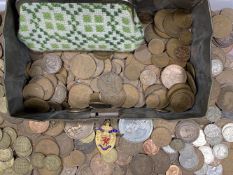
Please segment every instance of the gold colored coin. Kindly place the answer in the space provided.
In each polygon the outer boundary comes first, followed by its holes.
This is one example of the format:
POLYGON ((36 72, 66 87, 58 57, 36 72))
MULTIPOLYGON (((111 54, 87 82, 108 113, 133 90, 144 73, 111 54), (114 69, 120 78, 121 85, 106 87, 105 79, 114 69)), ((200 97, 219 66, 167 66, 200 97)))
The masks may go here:
POLYGON ((126 94, 126 99, 122 106, 122 107, 126 108, 130 108, 134 106, 138 103, 139 99, 139 93, 137 89, 138 88, 136 88, 133 86, 129 84, 125 84, 124 83, 123 88, 126 94))
POLYGON ((9 127, 5 127, 3 130, 3 132, 7 133, 10 137, 11 139, 11 145, 14 143, 17 137, 17 134, 14 128, 9 127))
POLYGON ((179 37, 179 33, 181 32, 181 29, 178 27, 173 18, 173 13, 167 15, 166 16, 163 22, 163 26, 166 34, 167 34, 172 37, 177 38, 179 37))
POLYGON ((149 42, 148 47, 149 51, 153 54, 160 55, 158 54, 162 54, 165 48, 165 42, 164 44, 163 40, 159 39, 153 39, 149 42))
POLYGON ((191 27, 192 23, 192 14, 183 10, 176 10, 174 14, 174 21, 178 27, 182 28, 183 29, 187 29, 191 27))
POLYGON ((0 149, 6 149, 10 146, 11 142, 10 136, 6 133, 4 131, 3 134, 1 141, 0 139, 0 149))
POLYGON ((179 38, 182 42, 184 45, 190 45, 192 42, 192 32, 188 30, 183 30, 185 31, 180 32, 179 38))
POLYGON ((173 58, 177 58, 175 54, 175 50, 180 47, 182 46, 182 42, 180 40, 172 38, 172 39, 169 40, 166 46, 166 50, 169 56, 173 58))
POLYGON ((231 8, 225 8, 223 9, 222 9, 220 14, 225 16, 231 19, 232 22, 233 20, 233 9, 231 8))
POLYGON ((156 66, 160 68, 162 68, 166 67, 169 63, 170 58, 165 51, 164 53, 163 53, 159 55, 152 55, 152 63, 156 66))
POLYGON ((77 55, 71 59, 71 64, 70 62, 71 68, 71 70, 73 74, 77 77, 81 79, 88 79, 92 77, 95 73, 96 69, 96 64, 93 58, 90 56, 86 54, 79 54, 81 55, 77 55))
POLYGON ((162 9, 164 10, 160 10, 155 14, 154 21, 155 25, 161 32, 166 33, 164 29, 163 24, 165 17, 171 13, 173 11, 166 9, 162 9))
POLYGON ((44 155, 41 153, 33 153, 31 157, 31 162, 33 167, 38 168, 43 168, 44 167, 44 163, 45 155, 44 155))
POLYGON ((25 158, 16 158, 13 165, 13 170, 16 172, 20 174, 26 174, 30 172, 31 170, 31 165, 29 161, 30 160, 28 160, 25 158))
POLYGON ((34 113, 38 112, 43 113, 48 112, 50 107, 49 108, 49 104, 45 101, 37 98, 31 98, 29 99, 24 102, 24 106, 26 110, 34 113))
POLYGON ((61 168, 62 164, 61 159, 56 155, 47 155, 44 159, 44 164, 45 168, 46 168, 50 171, 55 171, 61 168))
POLYGON ((218 15, 214 16, 212 20, 213 22, 213 36, 217 38, 223 38, 229 36, 232 31, 232 21, 227 17, 223 15, 218 15), (223 26, 225 27, 222 27, 223 26))
POLYGON ((98 51, 94 51, 96 52, 92 52, 97 59, 103 60, 110 59, 113 53, 112 52, 98 51))
POLYGON ((3 162, 11 160, 13 157, 13 152, 11 148, 6 148, 8 149, 0 149, 0 161, 4 161, 3 162))
POLYGON ((117 161, 117 159, 118 155, 117 157, 118 154, 116 150, 117 149, 111 149, 111 151, 109 153, 102 155, 103 160, 108 163, 115 163, 113 162, 117 161))
POLYGON ((31 83, 27 85, 26 85, 23 90, 23 97, 25 98, 36 97, 42 99, 44 98, 45 93, 42 87, 39 85, 35 83, 31 83))
POLYGON ((95 138, 95 132, 93 131, 90 135, 85 138, 79 140, 83 143, 88 143, 92 142, 95 138))
POLYGON ((85 108, 89 106, 90 99, 90 95, 94 92, 92 90, 89 86, 82 84, 78 84, 73 86, 72 86, 69 92, 69 96, 68 101, 71 107, 74 108, 81 108, 79 109, 85 108))

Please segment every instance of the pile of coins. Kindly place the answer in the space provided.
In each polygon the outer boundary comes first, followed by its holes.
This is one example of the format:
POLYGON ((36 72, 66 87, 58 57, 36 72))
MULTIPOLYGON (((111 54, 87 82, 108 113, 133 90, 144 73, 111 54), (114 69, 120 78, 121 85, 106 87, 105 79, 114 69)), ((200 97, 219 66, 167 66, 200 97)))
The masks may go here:
POLYGON ((145 25, 145 43, 132 53, 91 52, 90 53, 80 52, 71 52, 41 53, 31 52, 30 56, 33 62, 28 65, 27 70, 27 75, 30 79, 23 89, 24 104, 26 109, 32 112, 46 112, 50 110, 58 110, 70 108, 81 109, 86 108, 95 104, 106 104, 115 107, 131 108, 134 107, 145 107, 161 110, 180 112, 190 109, 194 105, 196 91, 194 66, 188 62, 190 58, 190 45, 192 42, 192 34, 191 30, 192 24, 192 18, 190 13, 183 10, 160 10, 155 14, 153 23, 145 25))

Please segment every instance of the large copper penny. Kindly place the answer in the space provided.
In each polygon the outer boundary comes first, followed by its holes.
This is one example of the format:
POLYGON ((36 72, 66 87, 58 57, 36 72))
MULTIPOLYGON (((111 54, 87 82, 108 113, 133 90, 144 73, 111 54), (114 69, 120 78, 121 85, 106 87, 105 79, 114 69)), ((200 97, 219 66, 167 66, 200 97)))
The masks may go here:
POLYGON ((49 121, 43 121, 45 122, 41 121, 32 121, 32 120, 28 122, 30 128, 33 133, 42 133, 46 131, 48 129, 49 125, 49 121))
POLYGON ((35 152, 39 152, 46 155, 52 154, 59 155, 59 148, 58 146, 53 140, 49 139, 41 139, 35 147, 34 150, 35 152))
POLYGON ((162 72, 161 75, 162 84, 163 83, 165 87, 169 89, 170 88, 174 85, 180 83, 185 83, 187 79, 187 76, 185 71, 181 66, 175 65, 173 65, 175 64, 167 66, 162 72))
POLYGON ((100 154, 96 154, 92 159, 90 163, 90 166, 93 173, 93 175, 111 175, 113 173, 114 165, 115 164, 111 164, 107 163, 102 159, 100 154))
POLYGON ((182 171, 181 168, 176 165, 171 165, 168 170, 167 169, 166 175, 182 175, 182 171))
POLYGON ((151 137, 153 141, 158 147, 162 147, 170 144, 172 137, 172 133, 166 128, 160 127, 162 128, 155 128, 155 129, 152 133, 151 137))
POLYGON ((155 155, 159 152, 160 148, 154 144, 153 140, 151 139, 149 139, 145 141, 143 145, 144 152, 149 155, 155 155))

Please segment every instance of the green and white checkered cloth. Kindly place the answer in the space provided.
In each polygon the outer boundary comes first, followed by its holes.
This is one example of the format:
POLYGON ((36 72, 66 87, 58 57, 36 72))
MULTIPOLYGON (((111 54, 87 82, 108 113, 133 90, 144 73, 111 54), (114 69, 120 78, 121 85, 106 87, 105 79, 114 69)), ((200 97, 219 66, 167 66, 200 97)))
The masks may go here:
POLYGON ((30 3, 21 3, 19 11, 20 15, 19 20, 19 29, 18 36, 21 41, 29 48, 36 51, 71 51, 75 50, 90 51, 120 51, 124 52, 132 51, 140 45, 144 40, 143 28, 136 14, 133 21, 131 8, 124 4, 111 4, 89 3, 43 3, 34 2, 30 3))

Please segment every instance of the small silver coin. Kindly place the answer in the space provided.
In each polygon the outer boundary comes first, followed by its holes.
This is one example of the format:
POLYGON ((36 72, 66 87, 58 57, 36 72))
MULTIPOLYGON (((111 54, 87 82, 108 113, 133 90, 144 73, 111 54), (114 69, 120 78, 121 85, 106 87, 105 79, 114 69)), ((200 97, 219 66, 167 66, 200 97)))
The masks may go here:
POLYGON ((217 137, 223 134, 221 134, 221 129, 216 125, 214 124, 210 124, 208 125, 204 128, 204 132, 206 136, 206 137, 213 138, 217 137))
POLYGON ((188 155, 186 154, 180 154, 179 159, 180 164, 183 168, 187 170, 191 170, 193 169, 198 165, 199 161, 198 156, 194 153, 188 155))
POLYGON ((206 175, 222 175, 223 173, 223 168, 221 164, 217 166, 216 167, 208 165, 207 166, 207 171, 206 175))
POLYGON ((119 129, 121 134, 123 134, 123 138, 124 138, 129 141, 136 143, 138 143, 143 142, 149 138, 152 132, 153 128, 153 121, 151 120, 140 120, 124 119, 120 119, 119 122, 119 129))
POLYGON ((212 106, 208 107, 208 109, 206 115, 207 119, 211 122, 216 122, 221 118, 222 114, 220 110, 217 106, 212 106))
POLYGON ((197 170, 199 171, 194 172, 195 175, 206 175, 208 167, 208 166, 205 162, 201 169, 197 170))

